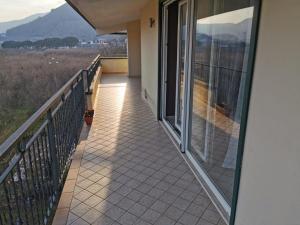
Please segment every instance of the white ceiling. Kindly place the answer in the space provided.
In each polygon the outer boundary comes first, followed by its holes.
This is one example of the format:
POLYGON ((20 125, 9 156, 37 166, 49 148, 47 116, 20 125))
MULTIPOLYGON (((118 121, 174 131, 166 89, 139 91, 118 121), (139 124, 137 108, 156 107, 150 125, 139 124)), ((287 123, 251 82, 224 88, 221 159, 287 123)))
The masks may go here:
POLYGON ((126 29, 126 23, 139 19, 140 17, 141 10, 146 4, 150 0, 66 0, 70 3, 95 27, 98 33, 108 33, 120 31, 126 29))

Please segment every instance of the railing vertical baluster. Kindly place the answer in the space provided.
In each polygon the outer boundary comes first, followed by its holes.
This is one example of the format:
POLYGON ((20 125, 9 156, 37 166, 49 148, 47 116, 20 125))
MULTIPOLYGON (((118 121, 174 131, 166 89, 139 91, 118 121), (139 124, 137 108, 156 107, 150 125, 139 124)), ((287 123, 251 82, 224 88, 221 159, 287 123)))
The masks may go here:
POLYGON ((84 108, 86 105, 85 90, 85 79, 83 73, 84 72, 81 72, 82 84, 82 90, 83 88, 82 92, 83 98, 84 108))
POLYGON ((23 183, 22 178, 23 180, 19 164, 17 166, 17 173, 21 188, 20 189, 22 197, 23 207, 20 208, 23 209, 24 209, 25 213, 24 211, 24 216, 27 224, 29 224, 27 209, 26 203, 26 199, 24 191, 23 183))
MULTIPOLYGON (((65 148, 65 141, 64 143, 65 138, 63 134, 65 129, 62 125, 61 123, 60 126, 60 130, 59 128, 60 134, 59 133, 60 139, 60 150, 62 155, 65 149, 64 146, 65 148)), ((64 116, 64 112, 63 110, 59 113, 58 118, 59 120, 63 120, 65 119, 64 116)), ((62 109, 65 107, 65 95, 64 93, 61 97, 61 100, 63 104, 62 109)), ((63 157, 61 157, 60 162, 63 162, 64 164, 64 160, 63 157)))
POLYGON ((37 154, 37 160, 39 164, 40 168, 40 175, 42 188, 43 202, 43 208, 42 206, 44 213, 44 224, 47 216, 47 200, 46 196, 47 196, 45 184, 46 184, 45 179, 44 172, 41 155, 41 146, 39 142, 39 136, 36 140, 37 154))
MULTIPOLYGON (((24 163, 24 171, 27 188, 27 190, 30 194, 30 192, 29 178, 26 166, 26 160, 25 155, 24 153, 22 158, 24 163)), ((31 196, 27 196, 29 197, 29 201, 31 210, 30 209, 32 219, 32 223, 34 223, 33 207, 32 198, 31 196)))
POLYGON ((50 208, 54 207, 53 206, 54 200, 53 196, 55 191, 53 186, 52 183, 52 172, 51 161, 50 150, 48 140, 47 129, 47 127, 43 136, 45 149, 46 149, 45 155, 47 158, 47 163, 48 179, 49 179, 48 184, 49 191, 50 193, 49 198, 50 204, 50 208))
MULTIPOLYGON (((86 103, 87 104, 84 92, 84 79, 82 73, 81 75, 81 86, 80 95, 81 103, 78 104, 80 104, 79 107, 81 107, 80 115, 83 115, 86 107, 86 103)), ((82 125, 83 118, 82 117, 78 119, 80 119, 80 125, 79 123, 80 129, 79 131, 78 129, 78 140, 79 140, 82 127, 83 123, 82 125)))
MULTIPOLYGON (((54 117, 52 121, 53 123, 54 133, 55 135, 54 142, 55 140, 54 145, 55 147, 56 145, 56 149, 57 159, 60 160, 61 156, 60 148, 59 147, 59 143, 58 138, 59 140, 58 128, 58 124, 59 124, 56 117, 55 119, 54 117)), ((61 163, 62 162, 58 161, 58 174, 60 174, 60 167, 61 163)), ((55 116, 57 117, 57 115, 55 116)))
MULTIPOLYGON (((39 160, 42 173, 42 176, 43 186, 45 190, 45 201, 49 201, 47 199, 47 196, 49 196, 49 192, 47 184, 47 178, 46 165, 45 158, 44 154, 42 140, 43 142, 42 137, 38 137, 37 140, 38 147, 39 151, 39 160)), ((47 206, 46 204, 46 208, 47 210, 47 206)))
MULTIPOLYGON (((45 176, 47 189, 48 195, 48 203, 49 201, 48 209, 52 207, 52 198, 49 199, 49 195, 50 197, 52 192, 51 188, 51 185, 49 185, 49 180, 51 177, 51 173, 49 168, 51 167, 50 164, 49 156, 47 150, 47 146, 46 142, 48 142, 44 139, 46 139, 46 134, 44 130, 41 136, 41 140, 42 152, 44 161, 45 169, 45 176)), ((47 210, 47 214, 49 215, 50 214, 47 210)))
POLYGON ((44 194, 43 183, 41 171, 41 167, 39 170, 39 161, 37 156, 38 146, 36 142, 37 141, 34 141, 32 147, 33 145, 33 156, 34 162, 37 178, 37 183, 39 191, 39 198, 40 198, 39 205, 39 209, 41 210, 42 218, 43 223, 45 218, 45 213, 43 203, 40 202, 40 201, 44 201, 44 194))
MULTIPOLYGON (((74 135, 75 133, 73 128, 75 128, 72 126, 75 126, 74 122, 75 122, 74 120, 76 115, 73 114, 76 112, 76 88, 78 87, 75 87, 75 89, 73 85, 71 88, 73 98, 72 101, 73 105, 72 112, 72 121, 71 119, 72 123, 71 128, 72 128, 71 133, 71 141, 70 148, 71 152, 74 144, 74 135)), ((72 152, 67 153, 69 154, 72 152)))
POLYGON ((56 197, 58 191, 59 183, 58 169, 57 158, 57 153, 55 143, 55 136, 54 131, 52 113, 50 109, 47 114, 48 124, 47 129, 48 127, 48 135, 49 147, 51 163, 51 169, 52 173, 53 185, 55 197, 56 197))
POLYGON ((8 206, 8 211, 10 223, 12 225, 14 225, 12 213, 12 209, 10 201, 9 194, 8 190, 6 186, 6 185, 5 181, 3 184, 5 193, 6 199, 8 206))
MULTIPOLYGON (((17 173, 19 180, 21 188, 22 201, 24 206, 25 214, 24 212, 25 219, 27 224, 29 224, 29 220, 28 216, 26 200, 25 188, 23 184, 23 179, 20 167, 23 163, 24 174, 25 176, 26 164, 25 160, 20 160, 20 162, 21 163, 17 164, 17 173)), ((21 152, 23 153, 25 146, 24 142, 21 142, 19 146, 21 152)), ((23 156, 25 155, 23 154, 22 154, 23 156)))
POLYGON ((42 219, 40 218, 39 207, 38 202, 40 198, 39 194, 37 190, 37 186, 38 186, 36 178, 37 175, 35 175, 34 170, 34 166, 33 161, 31 155, 31 151, 35 151, 34 150, 33 147, 31 147, 29 152, 28 153, 28 157, 30 165, 31 177, 31 181, 33 189, 34 194, 35 194, 34 198, 35 202, 35 205, 37 218, 38 224, 42 219))
POLYGON ((4 224, 1 213, 0 214, 0 225, 4 225, 4 224))
MULTIPOLYGON (((64 160, 62 156, 64 151, 63 144, 63 140, 64 138, 62 134, 63 132, 63 124, 58 122, 57 124, 57 128, 56 129, 58 133, 57 136, 57 147, 60 154, 59 159, 59 163, 60 173, 62 172, 61 169, 62 171, 61 165, 64 165, 64 160)), ((63 119, 63 113, 61 111, 56 114, 56 121, 62 121, 63 119)), ((65 99, 65 94, 62 94, 61 98, 62 106, 63 107, 65 99)))
POLYGON ((70 91, 71 91, 69 99, 70 101, 69 111, 69 115, 70 115, 68 119, 69 124, 68 125, 68 129, 67 133, 68 135, 67 150, 69 150, 65 152, 64 158, 66 159, 65 162, 67 161, 67 157, 66 156, 70 154, 72 143, 72 122, 73 114, 75 106, 74 101, 74 88, 73 83, 71 87, 70 86, 70 91))
POLYGON ((16 221, 19 221, 17 222, 22 224, 23 223, 20 211, 20 207, 21 209, 19 202, 20 201, 19 198, 17 189, 15 180, 14 179, 13 170, 10 174, 12 183, 13 193, 15 201, 15 203, 17 210, 16 209, 17 213, 17 217, 16 221))
MULTIPOLYGON (((70 116, 67 115, 71 115, 70 108, 71 107, 70 98, 68 98, 68 99, 65 106, 64 113, 64 119, 66 122, 67 126, 64 131, 65 140, 65 144, 64 153, 66 153, 66 152, 69 148, 69 139, 70 133, 69 135, 70 123, 70 116)), ((65 159, 64 157, 64 161, 65 163, 65 159)))
POLYGON ((90 93, 90 89, 89 74, 89 70, 82 70, 81 74, 82 73, 83 74, 83 78, 84 80, 86 93, 88 94, 90 93))

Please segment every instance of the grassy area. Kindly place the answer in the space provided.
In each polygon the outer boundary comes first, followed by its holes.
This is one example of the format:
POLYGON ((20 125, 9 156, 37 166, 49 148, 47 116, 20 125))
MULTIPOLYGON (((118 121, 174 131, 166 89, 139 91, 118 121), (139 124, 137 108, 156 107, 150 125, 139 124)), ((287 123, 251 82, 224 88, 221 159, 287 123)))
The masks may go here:
POLYGON ((35 51, 13 50, 0 50, 0 97, 0 144, 20 126, 49 98, 75 74, 79 70, 88 66, 100 51, 97 49, 65 49, 61 50, 56 50, 35 51))
POLYGON ((0 132, 1 130, 0 137, 0 143, 3 143, 5 139, 22 125, 26 120, 34 111, 33 109, 27 108, 20 108, 18 109, 13 109, 5 111, 0 111, 0 132))

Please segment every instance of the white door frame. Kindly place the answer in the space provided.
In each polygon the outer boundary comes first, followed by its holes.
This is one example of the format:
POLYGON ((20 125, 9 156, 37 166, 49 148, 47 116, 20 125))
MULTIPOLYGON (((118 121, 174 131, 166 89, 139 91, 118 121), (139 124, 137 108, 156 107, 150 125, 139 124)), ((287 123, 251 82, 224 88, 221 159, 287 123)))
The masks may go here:
POLYGON ((186 42, 185 45, 184 63, 184 69, 183 67, 184 72, 183 83, 183 88, 182 92, 183 98, 184 100, 185 93, 186 71, 187 73, 186 67, 187 69, 187 56, 186 52, 188 51, 188 41, 187 43, 188 37, 188 29, 187 31, 188 23, 188 1, 186 0, 181 0, 178 5, 178 32, 177 37, 178 35, 177 46, 177 58, 176 79, 176 90, 175 111, 175 125, 180 132, 182 132, 183 114, 183 109, 180 116, 181 122, 181 124, 178 123, 179 117, 180 105, 179 107, 180 95, 179 96, 181 84, 180 85, 181 78, 180 80, 181 72, 181 50, 181 44, 182 40, 180 39, 182 30, 181 29, 181 19, 182 21, 181 14, 182 8, 185 3, 187 7, 186 16, 186 29, 184 37, 186 42))
MULTIPOLYGON (((161 117, 163 123, 176 141, 179 145, 183 146, 182 142, 185 143, 185 119, 187 111, 187 103, 188 101, 186 97, 187 95, 187 81, 186 83, 187 74, 189 71, 190 51, 189 47, 190 39, 190 26, 191 4, 192 0, 171 0, 167 1, 163 4, 162 17, 163 21, 162 34, 162 66, 161 71, 162 71, 161 94, 161 117), (182 123, 180 128, 181 135, 179 136, 177 132, 171 126, 166 120, 166 112, 165 108, 166 100, 166 92, 167 70, 167 60, 168 56, 167 54, 168 46, 167 48, 168 36, 168 6, 174 2, 177 1, 181 4, 187 3, 187 16, 186 14, 187 20, 186 38, 185 55, 185 65, 184 69, 185 73, 184 82, 184 92, 182 118, 182 123)), ((185 147, 181 147, 182 152, 184 152, 185 147)), ((178 56, 177 58, 177 72, 178 70, 178 56)), ((175 110, 177 110, 177 100, 176 102, 175 110)), ((177 129, 176 122, 176 117, 175 119, 175 125, 177 129)), ((176 116, 176 111, 174 115, 176 116)), ((178 43, 177 48, 178 50, 178 43)), ((177 90, 176 91, 177 96, 177 90)))
POLYGON ((165 118, 166 118, 166 106, 165 108, 166 102, 166 98, 167 78, 167 62, 168 54, 167 56, 168 46, 168 6, 178 0, 171 0, 164 3, 162 13, 163 13, 162 17, 163 21, 162 34, 162 50, 163 48, 162 55, 162 72, 161 93, 161 100, 162 98, 161 105, 161 115, 162 121, 177 143, 180 144, 181 141, 179 136, 167 121, 165 118))

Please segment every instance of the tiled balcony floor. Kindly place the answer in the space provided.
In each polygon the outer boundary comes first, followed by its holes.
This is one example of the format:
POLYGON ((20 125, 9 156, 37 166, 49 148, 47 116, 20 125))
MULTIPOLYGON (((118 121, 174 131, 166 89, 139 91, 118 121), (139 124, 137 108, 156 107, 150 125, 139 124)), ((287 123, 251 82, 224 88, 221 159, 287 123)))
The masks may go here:
POLYGON ((164 131, 160 124, 156 121, 150 109, 141 97, 140 79, 129 79, 125 77, 103 77, 97 98, 94 121, 86 140, 82 142, 76 153, 58 209, 54 222, 55 225, 60 224, 85 225, 89 224, 104 225, 176 225, 225 225, 218 213, 180 154, 164 131))

